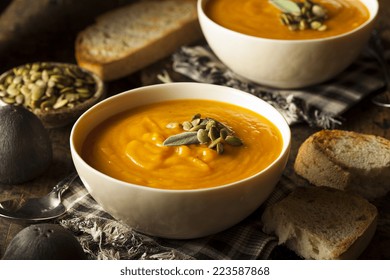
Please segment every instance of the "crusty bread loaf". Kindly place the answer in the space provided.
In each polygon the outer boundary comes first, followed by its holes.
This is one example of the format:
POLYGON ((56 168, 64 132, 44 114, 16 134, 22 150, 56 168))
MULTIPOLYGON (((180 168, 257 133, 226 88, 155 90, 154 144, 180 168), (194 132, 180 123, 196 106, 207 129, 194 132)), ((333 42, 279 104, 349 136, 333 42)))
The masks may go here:
POLYGON ((191 43, 201 38, 201 32, 197 17, 196 0, 143 0, 107 13, 99 17, 94 25, 88 27, 78 34, 75 45, 75 56, 79 65, 95 73, 106 81, 117 79, 130 74, 169 55, 182 45, 191 43))
POLYGON ((296 173, 305 178, 311 183, 318 186, 326 186, 344 190, 349 190, 357 193, 370 200, 383 196, 390 191, 390 140, 381 137, 349 131, 335 130, 322 130, 309 137, 300 147, 295 161, 294 168, 296 173))
POLYGON ((262 216, 263 228, 264 232, 278 236, 280 244, 284 243, 288 247, 302 257, 306 259, 356 259, 364 250, 369 243, 376 230, 377 216, 377 211, 376 207, 360 196, 336 189, 325 187, 316 187, 299 187, 282 200, 266 208, 262 216))

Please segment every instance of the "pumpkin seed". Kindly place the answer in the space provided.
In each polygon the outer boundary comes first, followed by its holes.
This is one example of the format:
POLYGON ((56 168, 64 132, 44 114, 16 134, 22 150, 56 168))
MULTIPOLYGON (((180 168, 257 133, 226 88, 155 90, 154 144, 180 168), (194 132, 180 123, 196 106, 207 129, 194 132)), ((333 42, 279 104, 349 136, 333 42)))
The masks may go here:
POLYGON ((95 83, 93 78, 87 73, 83 71, 76 66, 68 65, 60 66, 56 66, 46 63, 33 63, 13 68, 11 72, 0 83, 0 99, 7 103, 11 104, 22 105, 34 112, 37 109, 48 110, 66 107, 73 107, 81 103, 92 96, 95 91, 95 83))
POLYGON ((288 25, 290 24, 290 20, 288 16, 286 15, 288 14, 282 13, 280 17, 281 21, 284 25, 288 25))
POLYGON ((291 31, 303 30, 310 29, 319 31, 323 31, 327 29, 326 25, 322 23, 328 18, 326 9, 322 6, 314 3, 310 0, 305 0, 302 2, 296 2, 289 0, 271 0, 269 1, 281 10, 280 20, 282 24, 287 26, 291 31))
POLYGON ((80 98, 85 100, 86 99, 90 98, 92 96, 92 92, 87 92, 83 93, 79 93, 80 98))
POLYGON ((31 91, 27 85, 23 85, 20 89, 20 92, 24 95, 30 95, 31 93, 31 91))
POLYGON ((198 113, 194 115, 191 120, 199 119, 200 121, 201 117, 201 114, 198 113))
POLYGON ((40 104, 40 109, 43 110, 50 110, 52 108, 56 101, 55 97, 53 95, 53 97, 48 99, 44 101, 40 104))
POLYGON ((224 151, 223 144, 221 143, 217 143, 216 148, 216 150, 218 154, 222 154, 224 151))
POLYGON ((220 130, 220 136, 222 139, 226 139, 226 138, 229 134, 228 130, 225 128, 224 128, 220 130))
POLYGON ((20 76, 15 76, 15 78, 13 80, 13 84, 17 84, 16 85, 21 83, 22 81, 22 77, 20 76))
POLYGON ((219 133, 217 128, 216 126, 212 126, 209 130, 208 137, 213 141, 220 137, 220 133, 219 133))
POLYGON ((241 146, 243 144, 241 140, 241 139, 237 138, 239 137, 229 135, 225 138, 225 142, 233 146, 241 146))
POLYGON ((304 20, 300 20, 299 24, 299 28, 300 30, 304 30, 307 29, 307 22, 304 20))
POLYGON ((76 88, 77 93, 88 93, 91 91, 87 88, 76 88))
POLYGON ((62 99, 59 98, 53 106, 53 109, 58 109, 64 107, 68 102, 68 100, 64 98, 62 99))
POLYGON ((8 104, 12 104, 15 103, 15 98, 9 97, 6 97, 2 98, 3 101, 8 104))
POLYGON ((317 30, 322 26, 322 23, 318 21, 314 21, 310 23, 310 25, 312 29, 317 30))
POLYGON ((23 95, 19 95, 15 97, 15 103, 18 105, 22 104, 24 101, 24 96, 23 95))
POLYGON ((66 93, 65 95, 65 99, 68 100, 69 103, 71 103, 78 100, 79 98, 79 94, 75 93, 66 93))
POLYGON ((215 127, 217 125, 215 120, 211 119, 208 119, 206 126, 206 130, 207 128, 208 130, 212 127, 215 127))
POLYGON ((197 131, 197 137, 200 143, 203 144, 208 143, 210 139, 209 140, 208 133, 205 129, 202 128, 197 131))
POLYGON ((326 16, 326 10, 321 6, 316 4, 312 6, 311 11, 314 15, 320 18, 322 18, 326 16))
POLYGON ((41 77, 44 82, 47 83, 49 79, 49 75, 47 70, 46 69, 42 71, 41 77))
POLYGON ((19 94, 19 92, 17 88, 13 87, 8 87, 7 92, 10 97, 13 97, 19 94))
POLYGON ((46 90, 45 94, 47 97, 51 97, 55 95, 55 91, 52 87, 48 87, 46 90))
POLYGON ((201 121, 201 119, 199 118, 193 118, 191 122, 192 126, 194 126, 194 127, 199 125, 201 121))
POLYGON ((36 70, 36 71, 40 69, 40 64, 38 63, 33 63, 31 67, 32 70, 36 70))
POLYGON ((40 86, 36 86, 32 89, 31 94, 32 101, 33 99, 34 101, 38 100, 44 95, 45 91, 46 90, 42 87, 40 86))
POLYGON ((316 30, 320 31, 324 31, 327 30, 327 26, 325 25, 323 25, 316 30))
POLYGON ((60 92, 61 94, 69 92, 73 92, 75 90, 71 87, 65 87, 61 89, 60 92))
POLYGON ((189 131, 193 126, 191 122, 187 121, 186 121, 182 123, 182 126, 185 131, 189 131))
POLYGON ((221 142, 223 139, 220 137, 214 140, 209 144, 208 148, 212 149, 215 148, 218 143, 222 143, 221 142))

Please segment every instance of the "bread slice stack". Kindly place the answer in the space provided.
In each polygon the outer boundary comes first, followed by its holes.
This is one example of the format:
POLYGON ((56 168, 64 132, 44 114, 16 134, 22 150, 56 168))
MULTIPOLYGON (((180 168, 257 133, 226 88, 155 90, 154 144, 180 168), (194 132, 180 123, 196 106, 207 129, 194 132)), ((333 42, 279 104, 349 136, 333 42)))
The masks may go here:
POLYGON ((350 131, 336 130, 322 130, 310 136, 300 147, 294 165, 295 172, 307 180, 312 184, 318 186, 326 186, 342 190, 352 191, 370 200, 374 200, 387 194, 390 190, 390 140, 378 136, 359 133, 350 131))
POLYGON ((75 54, 77 62, 80 66, 95 73, 105 81, 115 80, 133 73, 169 55, 182 45, 192 43, 201 38, 201 30, 198 22, 196 6, 196 0, 141 0, 134 3, 106 13, 97 18, 96 23, 88 27, 78 34, 75 45, 75 54))
POLYGON ((266 208, 262 216, 262 221, 264 226, 263 231, 269 234, 276 234, 279 238, 279 243, 284 244, 289 248, 305 259, 356 259, 364 250, 372 238, 376 229, 377 217, 378 213, 376 207, 363 198, 353 194, 332 188, 324 187, 298 187, 284 199, 266 208))
POLYGON ((357 259, 369 243, 375 232, 378 216, 378 212, 375 206, 369 202, 386 195, 390 190, 390 140, 381 137, 349 131, 337 130, 322 130, 308 137, 301 145, 294 163, 295 172, 311 183, 309 187, 298 187, 282 200, 266 208, 262 216, 263 228, 265 233, 277 235, 280 244, 284 244, 300 256, 306 259, 357 259))

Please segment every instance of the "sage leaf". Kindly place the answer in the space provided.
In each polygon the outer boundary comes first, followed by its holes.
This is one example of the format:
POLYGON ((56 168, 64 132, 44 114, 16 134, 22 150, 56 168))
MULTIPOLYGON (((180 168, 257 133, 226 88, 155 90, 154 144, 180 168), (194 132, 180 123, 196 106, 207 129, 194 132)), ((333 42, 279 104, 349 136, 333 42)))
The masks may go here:
POLYGON ((200 142, 198 139, 197 135, 197 131, 192 131, 194 132, 184 132, 179 134, 173 135, 167 138, 163 143, 164 146, 176 146, 185 145, 196 144, 200 144, 200 142))
POLYGON ((299 6, 296 2, 289 0, 269 0, 269 2, 278 8, 283 12, 296 15, 300 15, 301 14, 301 10, 299 6))

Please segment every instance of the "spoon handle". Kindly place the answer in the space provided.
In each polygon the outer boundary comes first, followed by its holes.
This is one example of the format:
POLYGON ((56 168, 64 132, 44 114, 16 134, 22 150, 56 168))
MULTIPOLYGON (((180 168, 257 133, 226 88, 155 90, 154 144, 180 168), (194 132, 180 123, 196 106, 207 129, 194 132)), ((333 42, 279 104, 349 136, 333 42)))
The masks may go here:
POLYGON ((76 172, 72 172, 72 173, 56 184, 56 185, 51 192, 52 193, 58 194, 60 196, 67 190, 74 180, 78 177, 78 173, 76 172))

